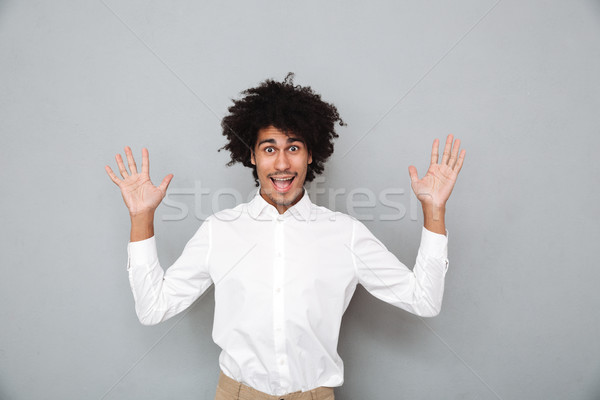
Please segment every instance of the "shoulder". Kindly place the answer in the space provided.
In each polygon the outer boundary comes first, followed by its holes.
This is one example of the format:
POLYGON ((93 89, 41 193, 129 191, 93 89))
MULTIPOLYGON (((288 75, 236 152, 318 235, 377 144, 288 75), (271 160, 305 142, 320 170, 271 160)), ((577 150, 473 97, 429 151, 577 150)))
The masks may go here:
POLYGON ((248 214, 247 207, 249 203, 242 203, 232 208, 224 209, 216 212, 209 216, 205 221, 212 224, 217 224, 220 222, 231 222, 240 219, 240 217, 247 216, 248 214))
POLYGON ((319 206, 313 203, 311 205, 311 220, 325 220, 333 222, 342 225, 346 225, 351 226, 358 221, 355 217, 338 211, 334 211, 322 206, 319 206))
POLYGON ((355 240, 363 238, 374 238, 374 236, 366 225, 359 219, 351 215, 337 211, 334 211, 324 207, 313 204, 313 211, 310 213, 313 220, 332 222, 335 223, 335 229, 341 231, 343 230, 351 233, 352 240, 355 240))

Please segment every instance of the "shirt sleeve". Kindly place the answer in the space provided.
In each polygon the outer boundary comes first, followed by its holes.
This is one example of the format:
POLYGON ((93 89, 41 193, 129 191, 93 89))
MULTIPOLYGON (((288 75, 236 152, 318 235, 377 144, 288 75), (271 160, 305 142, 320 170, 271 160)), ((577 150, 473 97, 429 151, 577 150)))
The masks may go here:
POLYGON ((359 221, 355 219, 353 229, 351 249, 354 264, 359 283, 374 296, 388 303, 412 313, 424 317, 432 317, 438 315, 441 309, 444 286, 445 275, 448 268, 447 249, 448 231, 443 235, 432 232, 423 227, 420 245, 414 267, 412 271, 400 261, 359 221))
POLYGON ((189 307, 213 283, 209 271, 209 261, 211 245, 210 223, 207 219, 188 242, 179 258, 165 272, 160 265, 154 236, 141 241, 129 242, 127 247, 128 255, 127 269, 131 288, 134 297, 136 314, 143 325, 155 325, 175 315, 189 307))

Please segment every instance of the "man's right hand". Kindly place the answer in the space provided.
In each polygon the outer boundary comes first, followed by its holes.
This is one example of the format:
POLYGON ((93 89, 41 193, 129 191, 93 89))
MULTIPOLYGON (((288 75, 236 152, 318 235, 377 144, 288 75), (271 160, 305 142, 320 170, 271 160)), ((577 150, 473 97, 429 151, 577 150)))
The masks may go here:
POLYGON ((138 174, 136 164, 129 146, 125 146, 125 152, 129 167, 130 173, 128 173, 120 154, 117 154, 115 158, 121 175, 124 179, 119 179, 107 164, 104 168, 111 179, 120 189, 122 195, 131 217, 146 214, 153 214, 156 209, 166 194, 167 188, 174 174, 170 174, 165 177, 159 186, 154 186, 150 180, 149 173, 149 162, 148 149, 142 148, 142 172, 138 174))

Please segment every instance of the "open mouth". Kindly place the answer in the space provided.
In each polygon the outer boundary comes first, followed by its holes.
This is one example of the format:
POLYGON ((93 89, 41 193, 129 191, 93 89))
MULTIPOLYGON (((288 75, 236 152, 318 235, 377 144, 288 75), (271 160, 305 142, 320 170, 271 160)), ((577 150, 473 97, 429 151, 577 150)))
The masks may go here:
POLYGON ((287 192, 291 187, 292 183, 295 178, 296 177, 293 176, 289 177, 272 177, 270 178, 273 184, 273 185, 278 192, 283 193, 287 192))

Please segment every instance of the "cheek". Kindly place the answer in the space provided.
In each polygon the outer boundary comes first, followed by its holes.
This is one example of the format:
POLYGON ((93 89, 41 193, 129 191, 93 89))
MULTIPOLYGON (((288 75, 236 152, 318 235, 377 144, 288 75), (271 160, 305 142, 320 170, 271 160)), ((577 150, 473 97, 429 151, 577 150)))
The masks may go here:
POLYGON ((268 163, 263 159, 259 157, 256 159, 255 167, 259 176, 261 175, 265 175, 268 171, 268 163))
POLYGON ((266 172, 265 168, 259 168, 261 169, 257 169, 257 174, 258 172, 259 177, 263 177, 264 178, 267 174, 267 170, 266 172))

